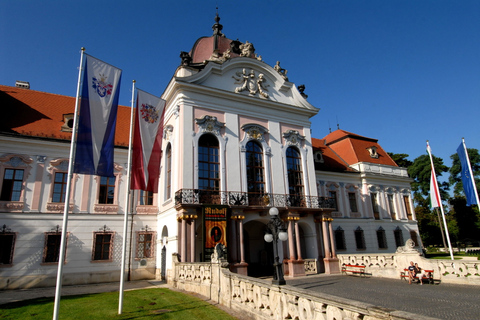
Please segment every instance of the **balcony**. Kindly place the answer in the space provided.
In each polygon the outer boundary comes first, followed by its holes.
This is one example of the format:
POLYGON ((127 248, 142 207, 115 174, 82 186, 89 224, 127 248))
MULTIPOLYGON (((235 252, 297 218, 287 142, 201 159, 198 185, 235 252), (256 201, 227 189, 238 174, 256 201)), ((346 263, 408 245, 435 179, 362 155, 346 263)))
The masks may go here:
POLYGON ((279 207, 292 208, 315 209, 322 209, 333 210, 335 206, 334 198, 298 195, 264 193, 260 194, 241 192, 223 192, 207 190, 191 189, 181 189, 175 193, 175 206, 190 205, 228 205, 234 207, 279 207))

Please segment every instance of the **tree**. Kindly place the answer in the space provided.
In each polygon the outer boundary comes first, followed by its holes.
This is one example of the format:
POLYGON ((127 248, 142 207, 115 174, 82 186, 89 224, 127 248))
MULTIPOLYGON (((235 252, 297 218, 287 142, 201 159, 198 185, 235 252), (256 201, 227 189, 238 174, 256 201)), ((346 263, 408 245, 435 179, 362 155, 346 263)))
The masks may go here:
POLYGON ((387 153, 398 166, 401 167, 407 168, 413 164, 413 162, 407 159, 410 156, 407 154, 398 154, 387 152, 387 153))
MULTIPOLYGON (((430 206, 430 197, 431 162, 429 155, 421 155, 415 159, 408 169, 409 176, 413 179, 412 186, 414 201, 417 205, 415 209, 418 226, 424 245, 442 244, 443 236, 443 229, 441 220, 438 212, 432 213, 430 206)), ((434 156, 432 156, 437 178, 444 172, 448 172, 448 167, 444 165, 442 159, 434 156)), ((449 186, 447 182, 439 183, 439 188, 442 200, 447 200, 449 186)))
MULTIPOLYGON (((421 155, 414 160, 411 166, 408 167, 408 172, 411 178, 414 180, 411 185, 414 196, 414 201, 418 204, 428 209, 429 205, 431 170, 431 166, 430 157, 427 155, 421 155)), ((448 171, 448 167, 443 164, 443 159, 433 156, 432 156, 436 174, 437 180, 443 173, 448 171)), ((449 184, 445 181, 443 182, 439 182, 440 195, 443 201, 447 201, 449 197, 448 191, 449 189, 449 184)))
POLYGON ((457 224, 458 231, 457 235, 457 241, 463 241, 467 239, 474 240, 480 240, 480 218, 477 210, 470 206, 468 208, 466 205, 466 198, 462 196, 457 196, 450 199, 450 203, 452 207, 449 214, 453 217, 457 224))
MULTIPOLYGON (((450 175, 449 180, 450 185, 453 186, 453 191, 455 196, 464 195, 462 179, 461 178, 461 170, 462 172, 461 164, 459 158, 458 153, 453 153, 450 157, 453 161, 452 166, 449 171, 450 175)), ((477 191, 480 190, 480 155, 478 149, 467 148, 467 151, 475 181, 477 189, 477 191)))

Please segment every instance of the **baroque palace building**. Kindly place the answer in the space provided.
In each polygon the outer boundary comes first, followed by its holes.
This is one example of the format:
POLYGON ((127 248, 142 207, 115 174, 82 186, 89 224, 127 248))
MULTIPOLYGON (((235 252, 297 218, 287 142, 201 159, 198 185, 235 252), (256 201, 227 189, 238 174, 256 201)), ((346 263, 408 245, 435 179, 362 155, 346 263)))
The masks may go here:
POLYGON ((255 52, 253 44, 225 38, 217 14, 213 36, 198 38, 190 52, 181 52, 181 61, 162 96, 166 101, 159 194, 134 191, 128 233, 123 235, 126 189, 126 174, 130 107, 119 106, 115 145, 115 178, 77 174, 73 176, 68 229, 61 231, 75 98, 36 91, 20 86, 0 86, 0 105, 8 112, 0 120, 0 288, 18 288, 55 285, 61 233, 67 232, 66 262, 63 271, 64 285, 116 281, 120 278, 122 240, 128 236, 128 279, 166 279, 172 264, 172 254, 177 253, 181 262, 208 262, 217 243, 223 243, 231 271, 253 276, 272 275, 273 245, 264 241, 269 209, 276 206, 289 238, 278 246, 286 277, 302 276, 307 272, 328 273, 340 272, 338 254, 366 254, 393 253, 410 238, 421 248, 411 197, 410 179, 405 168, 398 167, 376 140, 338 129, 320 140, 311 137, 310 119, 320 111, 307 101, 304 88, 288 81, 287 72, 278 65, 268 66, 255 52))

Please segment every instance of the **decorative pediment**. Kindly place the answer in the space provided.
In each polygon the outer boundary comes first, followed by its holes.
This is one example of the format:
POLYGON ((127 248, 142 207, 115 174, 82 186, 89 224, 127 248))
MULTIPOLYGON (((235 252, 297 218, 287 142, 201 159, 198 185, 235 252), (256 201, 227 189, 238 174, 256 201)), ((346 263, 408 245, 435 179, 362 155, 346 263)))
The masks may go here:
POLYGON ((284 131, 283 136, 287 145, 291 145, 296 146, 300 148, 302 143, 305 139, 305 136, 300 135, 300 133, 296 130, 289 130, 285 132, 284 131))
POLYGON ((257 124, 253 124, 249 123, 242 126, 241 128, 247 135, 247 139, 249 140, 253 140, 264 141, 264 134, 270 132, 266 128, 262 126, 257 124))
POLYGON ((220 135, 220 131, 224 126, 225 128, 225 123, 218 121, 216 117, 214 116, 205 115, 204 117, 195 119, 196 124, 199 126, 202 133, 212 133, 218 136, 220 135))

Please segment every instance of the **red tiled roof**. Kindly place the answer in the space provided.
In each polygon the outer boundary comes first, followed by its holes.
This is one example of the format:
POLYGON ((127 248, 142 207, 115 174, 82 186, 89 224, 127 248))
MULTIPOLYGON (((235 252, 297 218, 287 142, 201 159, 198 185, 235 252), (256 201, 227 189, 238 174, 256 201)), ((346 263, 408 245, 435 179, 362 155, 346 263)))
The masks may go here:
POLYGON ((336 130, 325 137, 326 145, 332 149, 337 155, 350 165, 360 162, 364 162, 387 165, 393 166, 397 166, 397 165, 378 143, 378 140, 358 135, 342 130, 336 130), (376 151, 378 155, 378 158, 372 158, 367 148, 371 147, 376 147, 376 151))
POLYGON ((314 152, 318 150, 322 152, 323 163, 315 162, 315 169, 325 171, 336 171, 340 172, 347 171, 353 171, 353 169, 349 168, 348 164, 342 159, 330 148, 326 144, 324 139, 320 139, 312 138, 312 145, 314 152))
MULTIPOLYGON (((71 140, 71 133, 61 131, 61 127, 64 123, 63 115, 68 114, 73 114, 75 107, 75 98, 66 96, 42 92, 33 90, 0 85, 0 105, 5 112, 3 117, 0 118, 0 132, 3 132, 28 136, 65 140, 71 140)), ((130 114, 130 107, 119 106, 117 114, 117 125, 115 137, 115 146, 128 146, 130 114)))

